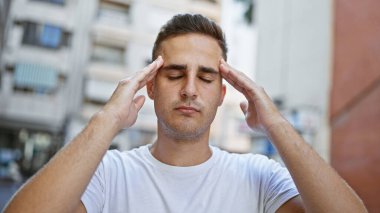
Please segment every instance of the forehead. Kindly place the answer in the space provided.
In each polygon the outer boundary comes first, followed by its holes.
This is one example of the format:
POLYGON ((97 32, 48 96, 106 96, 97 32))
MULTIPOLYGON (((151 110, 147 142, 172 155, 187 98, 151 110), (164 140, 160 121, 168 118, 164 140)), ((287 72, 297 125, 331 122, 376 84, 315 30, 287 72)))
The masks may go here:
POLYGON ((166 62, 177 63, 197 63, 200 65, 207 65, 214 64, 217 66, 222 55, 222 51, 216 39, 206 35, 190 33, 169 38, 165 40, 161 43, 161 47, 159 52, 164 58, 165 64, 166 62))

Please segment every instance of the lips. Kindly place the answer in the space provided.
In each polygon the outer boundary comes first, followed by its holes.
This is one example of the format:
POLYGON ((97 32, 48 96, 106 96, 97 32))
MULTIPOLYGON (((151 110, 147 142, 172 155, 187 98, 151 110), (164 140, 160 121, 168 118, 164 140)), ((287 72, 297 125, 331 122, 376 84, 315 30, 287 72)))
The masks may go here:
POLYGON ((177 110, 185 114, 190 114, 195 113, 201 111, 196 108, 189 106, 178 106, 180 107, 176 107, 175 110, 177 110))

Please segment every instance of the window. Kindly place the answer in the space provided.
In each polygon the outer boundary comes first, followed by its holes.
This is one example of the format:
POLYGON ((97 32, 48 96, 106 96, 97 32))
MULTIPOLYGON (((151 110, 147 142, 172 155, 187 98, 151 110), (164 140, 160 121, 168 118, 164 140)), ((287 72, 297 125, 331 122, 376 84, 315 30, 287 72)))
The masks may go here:
POLYGON ((65 4, 65 0, 30 0, 33 1, 45 2, 58 5, 64 5, 65 4))
POLYGON ((116 3, 105 1, 101 1, 100 3, 98 12, 97 17, 99 21, 109 24, 113 25, 122 26, 126 25, 130 23, 130 9, 129 5, 126 4, 116 3))
POLYGON ((62 28, 52 25, 49 24, 41 25, 34 23, 29 22, 25 22, 24 25, 24 32, 22 42, 24 44, 43 47, 53 49, 57 49, 63 46, 68 46, 69 40, 70 42, 70 37, 71 37, 69 33, 63 31, 62 28))
POLYGON ((95 62, 102 62, 116 64, 123 65, 125 60, 125 56, 124 52, 125 52, 124 48, 114 47, 108 46, 101 44, 94 44, 93 47, 92 55, 91 56, 91 60, 95 62))
POLYGON ((37 64, 18 63, 15 68, 14 79, 14 85, 16 90, 28 91, 37 93, 41 94, 45 94, 52 93, 57 88, 59 79, 58 78, 58 71, 52 68, 43 65, 37 64))

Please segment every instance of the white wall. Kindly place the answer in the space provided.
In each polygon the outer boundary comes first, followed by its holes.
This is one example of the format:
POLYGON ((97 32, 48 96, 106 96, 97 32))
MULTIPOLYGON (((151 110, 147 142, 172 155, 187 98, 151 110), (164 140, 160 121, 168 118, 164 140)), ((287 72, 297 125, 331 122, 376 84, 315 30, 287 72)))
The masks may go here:
MULTIPOLYGON (((257 30, 254 24, 249 24, 245 23, 243 14, 245 9, 244 4, 240 3, 235 0, 222 0, 221 22, 221 26, 225 34, 228 47, 228 63, 251 78, 255 78, 256 57, 257 43, 257 30)), ((213 124, 211 139, 212 143, 230 151, 241 152, 250 152, 251 148, 250 135, 241 129, 245 124, 243 113, 241 111, 239 106, 240 102, 245 100, 244 96, 226 82, 227 90, 223 105, 219 108, 218 113, 213 124)))
POLYGON ((332 25, 332 7, 333 5, 331 0, 308 1, 302 0, 290 0, 286 1, 274 0, 258 0, 257 5, 258 43, 258 52, 256 78, 258 83, 262 85, 272 97, 283 97, 287 108, 311 107, 320 113, 320 124, 313 146, 323 157, 327 158, 328 154, 329 141, 329 131, 327 119, 327 115, 330 80, 331 59, 332 25))

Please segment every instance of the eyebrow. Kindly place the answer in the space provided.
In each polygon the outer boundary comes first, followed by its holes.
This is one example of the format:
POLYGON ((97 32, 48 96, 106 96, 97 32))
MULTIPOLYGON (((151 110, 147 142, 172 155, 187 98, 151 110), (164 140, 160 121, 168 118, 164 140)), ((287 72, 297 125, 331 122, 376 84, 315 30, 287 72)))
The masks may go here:
POLYGON ((173 70, 186 71, 187 69, 187 65, 179 64, 170 64, 165 66, 164 66, 160 69, 163 70, 173 70))
POLYGON ((202 72, 213 74, 219 74, 219 72, 215 70, 215 69, 211 67, 199 66, 199 70, 202 72))
MULTIPOLYGON (((187 65, 181 64, 170 64, 161 68, 161 70, 171 70, 186 71, 187 69, 187 65)), ((213 68, 212 67, 200 66, 198 68, 200 72, 208 73, 213 74, 219 74, 219 72, 213 68)))

